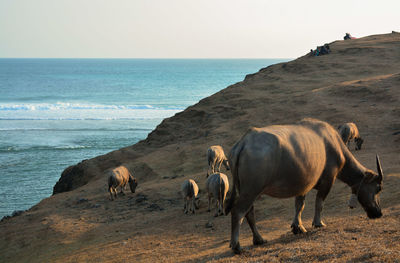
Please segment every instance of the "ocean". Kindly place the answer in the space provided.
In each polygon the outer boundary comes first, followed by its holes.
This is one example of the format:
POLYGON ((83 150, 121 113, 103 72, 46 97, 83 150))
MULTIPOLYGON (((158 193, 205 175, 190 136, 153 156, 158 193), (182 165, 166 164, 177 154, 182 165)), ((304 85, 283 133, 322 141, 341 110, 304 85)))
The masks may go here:
POLYGON ((52 189, 64 169, 84 159, 92 158, 126 146, 130 146, 145 138, 164 118, 169 117, 204 98, 228 86, 244 79, 245 75, 275 63, 288 61, 288 59, 0 59, 0 218, 19 210, 25 210, 52 194, 52 189))

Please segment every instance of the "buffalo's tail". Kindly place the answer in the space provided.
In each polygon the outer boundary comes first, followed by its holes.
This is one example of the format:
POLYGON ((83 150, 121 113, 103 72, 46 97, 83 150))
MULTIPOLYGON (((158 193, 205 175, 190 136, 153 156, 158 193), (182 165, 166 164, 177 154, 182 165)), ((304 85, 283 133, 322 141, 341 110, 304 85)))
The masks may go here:
POLYGON ((244 144, 242 140, 234 146, 231 151, 228 159, 231 172, 233 180, 233 183, 232 192, 229 198, 227 199, 225 207, 225 215, 228 215, 231 210, 233 207, 236 199, 236 195, 241 192, 240 191, 240 182, 238 173, 238 169, 240 154, 244 148, 244 144))

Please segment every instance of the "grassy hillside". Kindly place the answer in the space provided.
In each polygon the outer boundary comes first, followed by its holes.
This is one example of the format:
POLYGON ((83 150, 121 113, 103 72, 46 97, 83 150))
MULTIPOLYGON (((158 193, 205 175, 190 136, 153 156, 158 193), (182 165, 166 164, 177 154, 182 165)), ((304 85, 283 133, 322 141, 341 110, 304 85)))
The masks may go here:
POLYGON ((400 260, 400 66, 400 34, 394 33, 331 43, 331 54, 317 57, 306 55, 290 62, 273 65, 245 77, 243 81, 228 87, 164 121, 144 140, 139 143, 75 165, 66 169, 54 189, 55 194, 19 216, 3 220, 0 224, 0 262, 130 262, 134 261, 193 262, 215 261, 220 262, 264 261, 269 262, 311 261, 328 262, 339 261, 372 262, 400 260), (363 149, 353 153, 360 162, 375 171, 375 153, 380 155, 385 176, 381 201, 384 217, 370 221, 360 207, 350 211, 346 205, 351 188, 338 181, 324 203, 323 218, 328 227, 316 230, 311 227, 315 192, 311 191, 307 198, 303 219, 308 234, 294 236, 289 230, 294 213, 294 200, 263 197, 255 203, 257 223, 260 231, 268 243, 253 248, 251 232, 245 222, 239 239, 246 252, 236 257, 228 248, 230 236, 230 217, 212 217, 213 213, 207 213, 205 190, 201 191, 201 205, 196 215, 184 215, 182 211, 183 203, 179 194, 180 185, 186 178, 194 178, 203 190, 207 165, 205 156, 207 147, 214 144, 221 144, 227 152, 250 126, 294 123, 305 117, 313 117, 329 122, 334 126, 351 121, 356 123, 364 140, 363 149), (129 193, 113 202, 107 199, 105 170, 123 164, 133 171, 139 182, 136 194, 129 193))

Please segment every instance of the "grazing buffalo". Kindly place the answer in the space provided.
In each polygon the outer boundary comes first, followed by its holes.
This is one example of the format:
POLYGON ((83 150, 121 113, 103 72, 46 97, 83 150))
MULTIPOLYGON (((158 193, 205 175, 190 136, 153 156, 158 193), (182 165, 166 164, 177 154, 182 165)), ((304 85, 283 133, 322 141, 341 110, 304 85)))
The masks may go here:
POLYGON ((229 169, 228 161, 225 155, 224 151, 222 147, 218 145, 213 145, 215 146, 210 146, 207 151, 208 169, 207 174, 207 178, 209 175, 211 170, 211 173, 220 172, 220 168, 222 163, 228 171, 229 169))
POLYGON ((229 189, 229 183, 228 179, 226 175, 222 173, 214 173, 207 178, 206 185, 206 189, 208 193, 208 210, 210 213, 211 200, 213 197, 216 201, 216 212, 214 216, 216 217, 223 214, 224 210, 224 203, 226 196, 227 193, 229 189))
POLYGON ((132 193, 135 193, 135 190, 138 184, 136 179, 131 175, 127 168, 123 166, 119 166, 119 167, 113 169, 109 171, 108 172, 108 190, 110 194, 110 199, 114 201, 113 195, 117 198, 117 187, 121 187, 121 192, 123 195, 123 190, 126 186, 128 182, 132 193))
POLYGON ((377 166, 378 174, 366 168, 358 162, 345 145, 336 130, 326 122, 312 119, 304 119, 297 125, 277 125, 260 128, 252 128, 235 144, 228 156, 233 178, 233 192, 226 205, 225 215, 231 212, 231 224, 232 224, 230 245, 235 253, 240 253, 239 234, 240 224, 245 216, 253 234, 253 243, 256 245, 264 242, 256 227, 253 202, 263 193, 277 198, 284 198, 295 197, 295 216, 291 226, 293 233, 301 233, 306 231, 302 224, 301 218, 306 194, 312 189, 317 189, 313 227, 321 227, 325 226, 321 219, 321 214, 323 203, 331 188, 336 178, 349 185, 367 214, 369 218, 378 218, 382 216, 378 195, 381 190, 383 175, 378 156, 377 157, 377 166))
POLYGON ((350 142, 353 138, 356 145, 355 148, 355 150, 361 150, 361 147, 364 141, 360 136, 357 126, 353 123, 346 123, 344 124, 339 126, 338 129, 340 135, 344 143, 348 146, 350 145, 350 142))
POLYGON ((184 212, 185 214, 189 212, 195 213, 195 208, 197 208, 196 201, 196 200, 199 190, 198 186, 194 180, 190 179, 184 181, 181 187, 182 196, 184 199, 184 212))

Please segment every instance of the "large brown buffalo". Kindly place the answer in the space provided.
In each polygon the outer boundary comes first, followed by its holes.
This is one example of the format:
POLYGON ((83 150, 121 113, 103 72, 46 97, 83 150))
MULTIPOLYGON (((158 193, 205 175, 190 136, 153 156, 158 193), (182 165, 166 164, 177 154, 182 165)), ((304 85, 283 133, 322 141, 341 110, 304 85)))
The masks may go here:
POLYGON ((369 218, 378 218, 382 216, 378 195, 381 190, 383 175, 378 156, 376 157, 378 174, 366 168, 358 162, 343 142, 337 131, 327 123, 313 119, 304 119, 297 125, 277 125, 260 128, 252 128, 234 145, 228 157, 233 179, 233 193, 227 202, 225 214, 231 213, 231 238, 230 245, 235 253, 240 253, 239 234, 240 225, 245 216, 253 234, 253 243, 256 245, 264 242, 256 227, 253 203, 262 193, 278 198, 284 198, 295 197, 295 205, 296 213, 291 227, 294 234, 306 232, 301 220, 301 214, 304 208, 305 195, 312 189, 317 189, 313 227, 320 227, 325 226, 321 219, 321 214, 323 203, 331 188, 336 178, 342 181, 351 187, 353 193, 357 195, 359 202, 367 213, 369 218))

